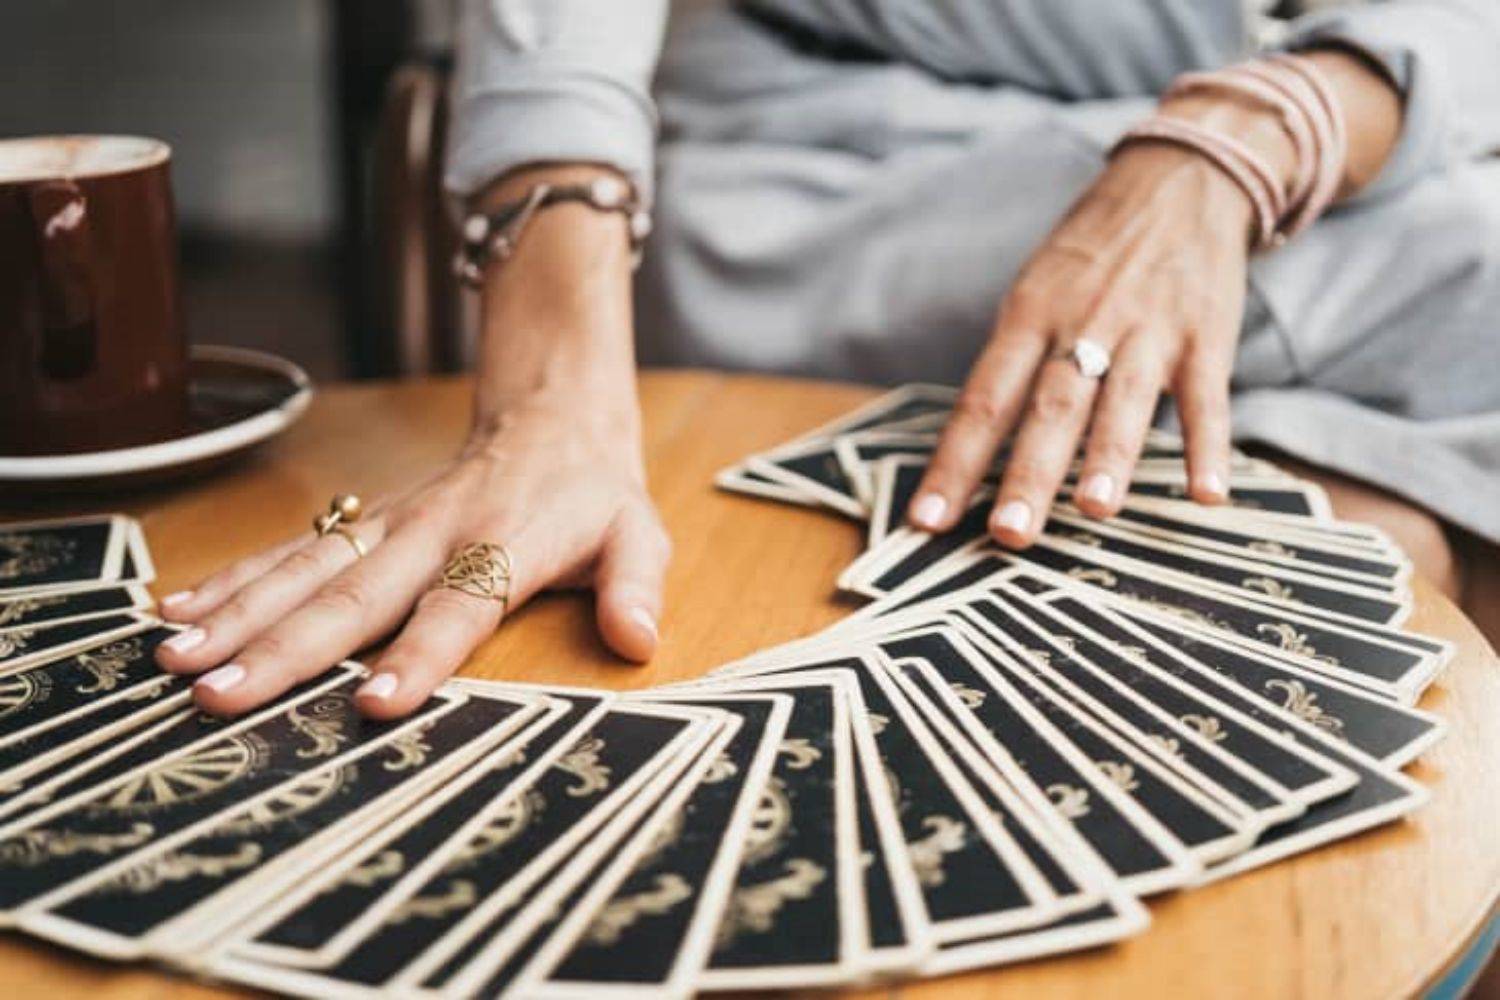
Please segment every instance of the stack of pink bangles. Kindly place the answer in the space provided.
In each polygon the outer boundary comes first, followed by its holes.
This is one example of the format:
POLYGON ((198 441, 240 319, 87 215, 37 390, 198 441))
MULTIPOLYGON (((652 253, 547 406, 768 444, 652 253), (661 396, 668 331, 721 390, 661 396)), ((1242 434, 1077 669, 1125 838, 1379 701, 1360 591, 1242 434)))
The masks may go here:
POLYGON ((1297 164, 1289 184, 1283 184, 1263 157, 1235 138, 1187 120, 1159 114, 1127 131, 1115 148, 1139 141, 1166 141, 1198 151, 1242 188, 1254 207, 1256 222, 1255 250, 1277 247, 1309 226, 1329 205, 1339 189, 1347 152, 1347 137, 1341 111, 1321 70, 1312 61, 1293 54, 1278 54, 1212 72, 1185 73, 1165 93, 1168 98, 1193 91, 1220 91, 1242 96, 1275 110, 1294 147, 1297 164))

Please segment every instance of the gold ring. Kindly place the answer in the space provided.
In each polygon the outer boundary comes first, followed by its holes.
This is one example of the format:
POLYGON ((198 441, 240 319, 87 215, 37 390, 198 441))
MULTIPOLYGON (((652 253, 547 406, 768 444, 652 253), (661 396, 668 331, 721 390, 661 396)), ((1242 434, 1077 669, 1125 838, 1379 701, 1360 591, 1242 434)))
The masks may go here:
POLYGON ((367 555, 367 549, 364 543, 350 530, 340 525, 331 528, 320 537, 328 535, 336 535, 345 539, 355 551, 357 557, 362 558, 367 555))
POLYGON ((499 544, 479 542, 468 544, 457 550, 444 567, 441 579, 442 587, 480 598, 499 602, 503 616, 508 608, 512 575, 512 558, 507 548, 499 544))
POLYGON ((332 534, 336 534, 344 538, 356 552, 357 557, 362 558, 367 554, 366 545, 346 526, 359 520, 363 513, 362 500, 355 494, 336 494, 331 500, 327 512, 317 515, 312 522, 316 534, 319 538, 332 534))

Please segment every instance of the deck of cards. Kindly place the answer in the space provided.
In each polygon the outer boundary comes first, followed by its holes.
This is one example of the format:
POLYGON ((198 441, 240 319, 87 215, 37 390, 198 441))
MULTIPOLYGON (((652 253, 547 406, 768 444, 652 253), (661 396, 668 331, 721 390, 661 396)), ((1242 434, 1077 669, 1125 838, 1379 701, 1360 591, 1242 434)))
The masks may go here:
POLYGON ((1333 519, 1319 490, 1251 457, 1237 456, 1229 506, 1208 509, 1184 500, 1181 443, 1154 435, 1120 516, 1098 523, 1060 504, 1037 545, 1015 554, 985 540, 983 497, 955 532, 935 537, 900 526, 954 394, 944 387, 906 386, 804 437, 722 472, 719 486, 866 519, 870 544, 837 583, 871 602, 826 631, 712 670, 693 682, 636 693, 453 679, 408 720, 373 724, 351 705, 364 668, 347 662, 244 718, 215 720, 192 709, 187 682, 158 672, 151 652, 172 630, 146 615, 150 562, 138 527, 123 517, 0 526, 0 924, 104 958, 159 961, 192 974, 299 996, 671 997, 718 990, 822 987, 999 965, 1104 945, 1147 930, 1145 899, 1238 874, 1392 821, 1421 806, 1426 792, 1400 769, 1442 736, 1444 722, 1412 705, 1450 655, 1446 643, 1404 631, 1410 564, 1378 530, 1333 519))

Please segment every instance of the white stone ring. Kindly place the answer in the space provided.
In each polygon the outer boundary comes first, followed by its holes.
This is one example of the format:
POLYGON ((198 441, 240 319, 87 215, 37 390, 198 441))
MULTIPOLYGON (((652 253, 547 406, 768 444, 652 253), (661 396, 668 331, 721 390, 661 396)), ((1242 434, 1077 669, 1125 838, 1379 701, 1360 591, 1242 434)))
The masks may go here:
POLYGON ((1102 379, 1109 370, 1111 363, 1111 354, 1104 346, 1093 340, 1079 337, 1070 346, 1058 356, 1069 359, 1074 363, 1080 374, 1089 379, 1102 379))

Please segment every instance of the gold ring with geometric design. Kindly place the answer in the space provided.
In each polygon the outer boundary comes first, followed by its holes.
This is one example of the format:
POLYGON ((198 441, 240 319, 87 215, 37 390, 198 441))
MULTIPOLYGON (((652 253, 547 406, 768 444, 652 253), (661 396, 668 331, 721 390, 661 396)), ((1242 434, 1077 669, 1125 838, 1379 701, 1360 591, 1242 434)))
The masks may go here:
POLYGON ((366 545, 346 526, 359 520, 363 513, 362 500, 355 494, 336 494, 331 500, 327 512, 317 515, 312 522, 316 534, 319 538, 332 534, 336 534, 344 538, 351 546, 359 558, 363 558, 367 553, 366 545))
POLYGON ((440 586, 472 596, 500 602, 502 617, 508 608, 512 575, 512 558, 508 549, 500 544, 480 542, 468 544, 457 550, 444 567, 440 586))

